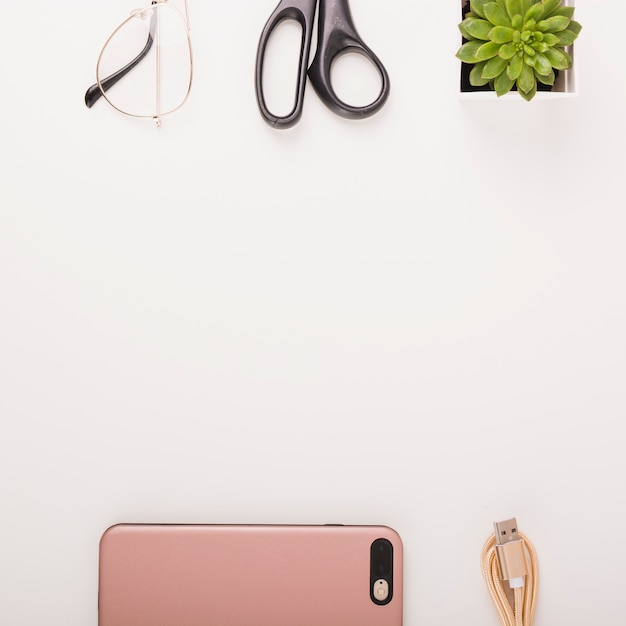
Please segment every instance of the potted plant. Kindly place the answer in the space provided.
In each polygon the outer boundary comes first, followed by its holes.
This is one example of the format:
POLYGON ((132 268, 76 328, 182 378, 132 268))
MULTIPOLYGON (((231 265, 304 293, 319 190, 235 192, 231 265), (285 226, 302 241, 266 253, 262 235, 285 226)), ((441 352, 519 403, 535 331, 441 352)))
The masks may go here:
POLYGON ((515 89, 526 101, 532 100, 538 90, 551 90, 559 73, 569 70, 572 66, 571 46, 583 27, 573 19, 574 7, 566 4, 561 0, 468 0, 463 0, 463 20, 458 26, 464 42, 455 55, 462 61, 462 73, 468 86, 465 90, 493 90, 500 97, 515 89))

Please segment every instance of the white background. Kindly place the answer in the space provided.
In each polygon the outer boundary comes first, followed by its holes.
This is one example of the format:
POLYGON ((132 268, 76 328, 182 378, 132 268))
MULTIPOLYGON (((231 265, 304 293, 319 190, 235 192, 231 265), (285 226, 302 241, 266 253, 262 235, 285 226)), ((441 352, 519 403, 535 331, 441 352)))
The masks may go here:
POLYGON ((457 95, 458 1, 352 0, 356 28, 389 69, 393 92, 383 112, 361 123, 333 116, 309 87, 302 122, 290 132, 272 131, 258 116, 253 80, 257 39, 274 1, 190 2, 196 74, 190 102, 158 130, 149 122, 124 118, 102 102, 89 111, 82 102, 101 44, 135 5, 127 0, 3 2, 0 43, 2 73, 0 163, 0 623, 4 626, 96 626, 98 537, 116 522, 381 523, 395 527, 405 543, 405 622, 406 626, 496 625, 497 619, 480 576, 478 555, 494 521, 513 516, 538 547, 542 576, 536 625, 623 625, 624 438, 626 347, 624 152, 626 93, 623 47, 625 0, 578 0, 576 14, 584 28, 576 47, 579 95, 547 101, 461 101, 457 95))

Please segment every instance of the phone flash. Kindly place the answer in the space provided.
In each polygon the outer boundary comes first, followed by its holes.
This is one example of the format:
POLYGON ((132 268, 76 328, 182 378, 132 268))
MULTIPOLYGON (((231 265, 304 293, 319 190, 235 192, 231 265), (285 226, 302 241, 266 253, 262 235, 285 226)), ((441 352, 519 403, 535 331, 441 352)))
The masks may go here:
POLYGON ((379 579, 374 582, 373 593, 374 597, 379 601, 384 601, 388 598, 389 594, 389 585, 387 581, 383 579, 379 579))

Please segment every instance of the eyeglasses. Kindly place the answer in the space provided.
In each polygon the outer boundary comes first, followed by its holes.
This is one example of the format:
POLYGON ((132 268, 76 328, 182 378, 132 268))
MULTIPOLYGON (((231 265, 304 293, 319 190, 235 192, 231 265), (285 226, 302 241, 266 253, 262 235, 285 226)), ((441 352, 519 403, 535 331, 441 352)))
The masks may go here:
POLYGON ((89 109, 102 97, 116 110, 128 116, 140 118, 152 118, 159 127, 162 117, 180 109, 188 99, 191 89, 193 73, 193 63, 187 4, 185 0, 182 12, 168 0, 153 0, 148 7, 134 10, 113 32, 102 47, 96 66, 96 83, 89 88, 85 95, 85 104, 89 109))

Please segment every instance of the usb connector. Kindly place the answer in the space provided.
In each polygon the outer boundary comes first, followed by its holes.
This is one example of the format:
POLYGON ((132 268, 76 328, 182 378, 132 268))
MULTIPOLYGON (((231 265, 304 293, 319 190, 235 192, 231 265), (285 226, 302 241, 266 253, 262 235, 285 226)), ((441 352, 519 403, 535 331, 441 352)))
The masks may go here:
POLYGON ((524 586, 524 578, 528 572, 524 547, 517 526, 516 518, 512 518, 501 522, 494 523, 495 532, 496 550, 500 571, 501 579, 508 581, 511 588, 515 588, 524 586))
POLYGON ((518 530, 516 518, 494 523, 495 531, 484 544, 481 556, 481 567, 482 573, 502 626, 533 626, 538 589, 538 579, 539 575, 537 554, 532 543, 526 535, 518 530))

